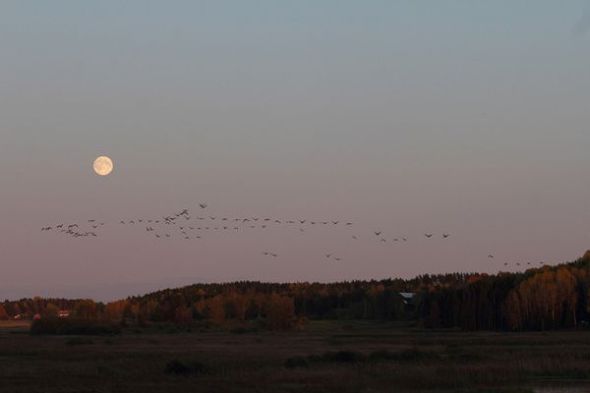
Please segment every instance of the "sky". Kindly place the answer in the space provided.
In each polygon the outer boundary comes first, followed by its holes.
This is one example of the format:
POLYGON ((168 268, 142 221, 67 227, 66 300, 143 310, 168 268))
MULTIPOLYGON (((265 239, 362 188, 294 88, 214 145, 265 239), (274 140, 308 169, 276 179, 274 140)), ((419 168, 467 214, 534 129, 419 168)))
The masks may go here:
POLYGON ((0 299, 33 296, 91 297, 102 301, 193 282, 248 280, 275 281, 329 281, 413 276, 428 273, 517 271, 516 262, 556 263, 575 259, 590 247, 590 129, 590 1, 392 1, 388 0, 214 1, 14 1, 3 2, 0 22, 0 299), (202 239, 157 239, 140 226, 120 225, 119 220, 158 218, 189 208, 192 216, 239 217, 351 221, 354 226, 288 226, 203 234, 202 239), (82 223, 91 218, 106 223, 96 238, 76 239, 39 228, 60 223, 82 223), (109 155, 116 165, 112 174, 102 178, 91 171, 94 158, 109 155), (380 231, 387 242, 380 242, 373 232, 380 231), (266 251, 280 255, 275 258, 261 254, 266 251))

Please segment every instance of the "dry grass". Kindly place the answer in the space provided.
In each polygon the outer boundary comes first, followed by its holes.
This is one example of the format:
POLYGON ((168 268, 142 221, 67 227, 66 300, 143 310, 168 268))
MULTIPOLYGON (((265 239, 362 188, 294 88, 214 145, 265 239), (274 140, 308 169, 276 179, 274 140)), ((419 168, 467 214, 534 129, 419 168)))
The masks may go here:
POLYGON ((154 329, 140 333, 126 332, 120 336, 83 338, 52 336, 29 336, 24 328, 11 326, 0 329, 0 392, 143 392, 311 392, 482 392, 522 393, 531 391, 527 386, 549 380, 565 380, 590 381, 590 332, 518 333, 466 333, 454 331, 425 331, 392 324, 314 322, 301 332, 236 334, 214 331, 195 333, 156 333, 154 329), (284 367, 290 358, 306 359, 309 365, 302 367, 284 367), (196 364, 207 372, 193 372, 196 364), (177 369, 185 372, 171 372, 171 364, 177 369))
POLYGON ((0 330, 5 331, 5 330, 18 329, 27 329, 31 326, 31 321, 25 320, 0 320, 0 330))

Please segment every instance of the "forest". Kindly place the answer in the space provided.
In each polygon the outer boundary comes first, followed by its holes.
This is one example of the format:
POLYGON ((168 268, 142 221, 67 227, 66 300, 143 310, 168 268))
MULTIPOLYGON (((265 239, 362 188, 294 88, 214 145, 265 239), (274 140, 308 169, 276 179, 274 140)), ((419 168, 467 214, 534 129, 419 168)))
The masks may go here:
POLYGON ((518 273, 500 273, 493 275, 474 273, 458 273, 439 275, 422 275, 409 280, 392 279, 330 283, 285 283, 239 282, 216 284, 196 284, 180 288, 163 290, 106 303, 85 299, 51 299, 38 297, 13 301, 6 300, 0 306, 0 319, 57 319, 61 310, 67 310, 69 318, 77 320, 93 320, 140 327, 160 323, 173 323, 179 326, 249 327, 273 330, 284 330, 302 327, 309 320, 338 320, 413 321, 418 326, 428 328, 458 328, 466 330, 496 330, 513 331, 567 329, 588 327, 590 319, 590 251, 577 261, 551 266, 545 266, 518 273), (414 298, 404 298, 400 293, 412 293, 414 298))

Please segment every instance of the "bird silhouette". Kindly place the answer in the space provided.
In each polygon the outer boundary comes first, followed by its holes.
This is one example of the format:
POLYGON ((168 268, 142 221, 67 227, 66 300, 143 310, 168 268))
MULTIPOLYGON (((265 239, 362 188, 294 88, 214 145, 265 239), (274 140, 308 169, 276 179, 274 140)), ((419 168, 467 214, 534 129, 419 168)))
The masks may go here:
POLYGON ((450 237, 450 234, 446 234, 446 233, 442 235, 444 239, 446 239, 450 237))
POLYGON ((207 204, 205 203, 199 203, 199 207, 203 209, 207 208, 207 204))
POLYGON ((427 233, 423 235, 427 238, 432 238, 433 236, 433 234, 429 233, 427 233))

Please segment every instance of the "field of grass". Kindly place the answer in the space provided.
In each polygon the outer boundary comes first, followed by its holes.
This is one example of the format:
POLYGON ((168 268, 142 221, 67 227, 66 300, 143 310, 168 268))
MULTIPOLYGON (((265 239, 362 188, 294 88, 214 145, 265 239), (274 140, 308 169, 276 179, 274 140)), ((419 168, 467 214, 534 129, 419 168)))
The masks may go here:
MULTIPOLYGON (((387 323, 343 322, 311 322, 302 331, 281 333, 259 332, 234 333, 221 331, 187 332, 153 328, 141 331, 127 331, 115 336, 30 336, 25 325, 0 326, 0 392, 73 392, 162 392, 319 392, 481 392, 525 393, 539 391, 533 386, 574 386, 572 392, 590 391, 590 331, 573 331, 542 333, 512 333, 441 331, 423 330, 387 323)), ((570 392, 548 388, 547 392, 570 392)))

